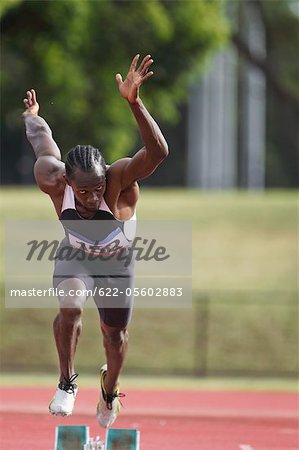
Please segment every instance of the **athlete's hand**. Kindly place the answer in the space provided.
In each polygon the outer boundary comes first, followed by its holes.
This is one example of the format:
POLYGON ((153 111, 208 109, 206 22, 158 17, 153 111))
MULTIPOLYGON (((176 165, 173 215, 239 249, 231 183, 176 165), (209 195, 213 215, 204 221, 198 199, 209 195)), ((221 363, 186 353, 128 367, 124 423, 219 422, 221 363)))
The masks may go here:
POLYGON ((123 98, 125 98, 130 103, 135 103, 139 97, 139 89, 141 85, 153 75, 153 71, 148 72, 148 70, 152 64, 153 60, 150 55, 145 56, 141 63, 137 69, 137 63, 139 59, 140 55, 138 53, 134 58, 131 64, 129 71, 125 80, 123 82, 121 74, 116 74, 116 80, 118 84, 119 90, 123 98))
POLYGON ((36 93, 34 89, 32 89, 26 92, 27 97, 23 101, 25 105, 25 110, 23 114, 32 113, 30 114, 38 115, 39 109, 39 105, 36 99, 36 93))

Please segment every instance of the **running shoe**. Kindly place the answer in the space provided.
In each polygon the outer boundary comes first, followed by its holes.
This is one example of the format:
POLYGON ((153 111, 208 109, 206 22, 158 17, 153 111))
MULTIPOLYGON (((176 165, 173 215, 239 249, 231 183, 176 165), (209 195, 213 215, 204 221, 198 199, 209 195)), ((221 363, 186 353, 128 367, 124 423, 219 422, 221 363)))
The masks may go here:
POLYGON ((97 406, 97 418, 99 423, 102 427, 106 428, 112 425, 116 419, 122 405, 120 399, 126 395, 119 392, 119 386, 113 394, 108 394, 105 389, 104 384, 104 379, 106 375, 107 371, 107 366, 106 364, 101 367, 100 372, 100 386, 101 390, 100 395, 99 402, 97 406))
POLYGON ((54 397, 49 405, 49 410, 51 414, 58 416, 68 416, 72 414, 74 406, 76 395, 77 395, 78 387, 76 383, 73 383, 78 376, 78 374, 73 374, 70 378, 60 382, 57 389, 54 397))

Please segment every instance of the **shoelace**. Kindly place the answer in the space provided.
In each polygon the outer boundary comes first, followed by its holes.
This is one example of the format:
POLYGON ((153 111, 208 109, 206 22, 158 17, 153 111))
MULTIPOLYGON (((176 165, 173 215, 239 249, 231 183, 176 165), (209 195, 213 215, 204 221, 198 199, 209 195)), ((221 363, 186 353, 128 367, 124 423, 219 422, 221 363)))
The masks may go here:
POLYGON ((64 383, 62 380, 59 384, 58 388, 65 391, 68 393, 74 393, 75 389, 77 388, 77 384, 74 383, 75 380, 78 376, 78 374, 73 374, 69 379, 65 377, 64 378, 64 383))
MULTIPOLYGON (((103 382, 104 384, 104 379, 106 376, 107 372, 105 371, 101 376, 101 385, 102 395, 106 403, 107 408, 108 410, 112 410, 112 402, 113 402, 115 398, 120 398, 125 397, 125 394, 121 393, 116 390, 114 393, 110 394, 106 393, 104 387, 103 382)), ((119 400, 120 405, 123 407, 123 405, 121 401, 119 400)))
MULTIPOLYGON (((125 394, 116 392, 112 393, 114 394, 105 394, 105 396, 104 398, 106 402, 107 409, 112 410, 112 403, 115 398, 121 398, 125 397, 125 394)), ((122 407, 123 406, 120 400, 119 401, 122 407)))

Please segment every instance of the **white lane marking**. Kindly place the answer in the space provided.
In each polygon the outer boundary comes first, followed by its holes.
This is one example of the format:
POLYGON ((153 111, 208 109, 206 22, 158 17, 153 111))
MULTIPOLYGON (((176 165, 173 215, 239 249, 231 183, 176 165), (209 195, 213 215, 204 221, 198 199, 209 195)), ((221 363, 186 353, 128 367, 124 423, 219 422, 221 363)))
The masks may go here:
POLYGON ((245 444, 240 444, 239 447, 240 450, 254 450, 252 446, 245 444))

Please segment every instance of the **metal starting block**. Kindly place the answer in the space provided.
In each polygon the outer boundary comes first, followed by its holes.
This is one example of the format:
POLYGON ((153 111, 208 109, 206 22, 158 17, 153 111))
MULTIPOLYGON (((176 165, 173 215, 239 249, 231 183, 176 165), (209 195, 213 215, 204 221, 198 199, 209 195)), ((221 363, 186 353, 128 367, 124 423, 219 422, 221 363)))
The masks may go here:
POLYGON ((112 429, 107 429, 106 436, 105 450, 139 450, 140 436, 140 432, 135 429, 118 429, 110 428, 112 429))
POLYGON ((84 446, 89 439, 89 427, 83 425, 80 426, 57 426, 55 434, 55 445, 54 450, 83 450, 84 446))
POLYGON ((140 432, 135 429, 107 429, 105 442, 101 440, 99 436, 94 439, 89 437, 89 427, 84 425, 79 426, 57 426, 55 434, 55 445, 54 450, 139 450, 140 440, 140 432))

